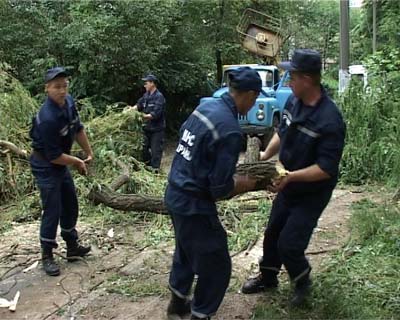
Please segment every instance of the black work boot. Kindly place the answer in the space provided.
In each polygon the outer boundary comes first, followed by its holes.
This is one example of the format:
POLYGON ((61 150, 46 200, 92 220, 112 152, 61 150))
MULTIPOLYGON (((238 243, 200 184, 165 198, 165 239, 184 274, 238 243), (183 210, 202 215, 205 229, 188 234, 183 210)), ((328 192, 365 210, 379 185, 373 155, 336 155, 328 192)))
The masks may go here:
POLYGON ((278 287, 278 280, 276 276, 272 277, 268 277, 270 278, 268 279, 265 278, 261 272, 256 278, 252 278, 248 280, 244 283, 242 287, 241 292, 245 294, 252 294, 257 293, 271 289, 274 289, 278 287))
POLYGON ((308 276, 298 281, 295 286, 294 293, 289 304, 293 307, 298 307, 303 306, 306 301, 307 297, 310 295, 312 282, 308 276))
POLYGON ((71 262, 79 260, 79 257, 83 257, 87 255, 91 250, 91 247, 89 246, 86 247, 81 245, 77 242, 76 241, 74 242, 67 242, 67 256, 68 262, 71 262))
POLYGON ((42 248, 42 262, 43 268, 45 271, 47 275, 54 276, 58 276, 60 273, 60 269, 57 263, 55 262, 52 251, 52 248, 42 248))
POLYGON ((185 315, 190 314, 191 310, 191 303, 189 299, 183 298, 178 297, 177 295, 172 292, 171 295, 171 299, 168 305, 167 309, 167 313, 168 319, 179 319, 185 315))

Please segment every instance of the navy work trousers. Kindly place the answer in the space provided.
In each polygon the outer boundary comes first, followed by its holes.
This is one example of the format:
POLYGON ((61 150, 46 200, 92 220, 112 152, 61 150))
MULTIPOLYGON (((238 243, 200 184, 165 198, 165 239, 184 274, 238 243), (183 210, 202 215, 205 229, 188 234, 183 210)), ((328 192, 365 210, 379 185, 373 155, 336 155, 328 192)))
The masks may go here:
POLYGON ((42 248, 57 248, 56 235, 59 222, 60 224, 62 238, 68 243, 76 242, 79 237, 75 228, 78 216, 78 203, 74 183, 68 168, 58 168, 50 167, 45 162, 35 159, 33 155, 31 158, 31 168, 38 187, 40 191, 40 195, 43 209, 40 230, 40 241, 42 248))
POLYGON ((310 273, 311 268, 305 256, 305 251, 308 245, 314 229, 316 227, 319 218, 330 199, 332 194, 332 190, 326 190, 310 194, 295 196, 289 196, 279 192, 273 203, 268 224, 264 234, 263 251, 263 257, 260 263, 260 269, 265 279, 276 276, 281 268, 283 263, 292 281, 297 282, 310 273))
POLYGON ((169 283, 170 290, 178 296, 182 298, 188 297, 193 283, 195 274, 198 276, 191 307, 193 314, 201 318, 214 315, 218 309, 222 301, 229 283, 231 272, 231 261, 228 250, 226 233, 219 220, 217 215, 198 215, 186 216, 172 213, 171 215, 175 233, 175 249, 169 283))
POLYGON ((146 164, 150 164, 153 169, 159 169, 160 167, 162 157, 164 141, 164 130, 154 132, 146 130, 143 130, 143 160, 146 164))

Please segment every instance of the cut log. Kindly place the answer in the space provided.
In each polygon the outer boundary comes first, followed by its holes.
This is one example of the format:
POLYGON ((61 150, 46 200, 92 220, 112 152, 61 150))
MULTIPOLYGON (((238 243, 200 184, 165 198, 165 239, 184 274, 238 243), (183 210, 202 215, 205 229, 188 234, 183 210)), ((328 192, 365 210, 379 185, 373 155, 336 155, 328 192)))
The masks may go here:
POLYGON ((253 163, 258 161, 259 160, 259 156, 261 144, 260 139, 257 137, 252 137, 248 136, 247 139, 247 146, 246 151, 244 155, 244 159, 243 162, 246 163, 253 163))
POLYGON ((237 168, 236 173, 238 175, 246 176, 247 175, 252 178, 256 179, 256 188, 252 191, 259 190, 263 190, 267 189, 267 187, 272 185, 273 180, 286 175, 286 171, 280 163, 274 160, 269 160, 267 161, 259 161, 257 162, 240 164, 237 168))
MULTIPOLYGON (((167 210, 165 207, 162 197, 158 197, 134 194, 123 194, 115 192, 110 187, 104 186, 92 188, 88 196, 90 201, 97 205, 100 203, 117 210, 126 211, 147 212, 151 212, 159 214, 167 214, 167 210)), ((247 175, 256 179, 257 182, 254 191, 260 190, 264 190, 269 186, 271 186, 273 180, 285 174, 285 170, 275 161, 264 161, 245 164, 240 164, 237 169, 237 175, 247 175)), ((121 186, 122 184, 113 182, 112 186, 116 185, 121 186)), ((122 180, 123 175, 117 178, 118 180, 122 180)))

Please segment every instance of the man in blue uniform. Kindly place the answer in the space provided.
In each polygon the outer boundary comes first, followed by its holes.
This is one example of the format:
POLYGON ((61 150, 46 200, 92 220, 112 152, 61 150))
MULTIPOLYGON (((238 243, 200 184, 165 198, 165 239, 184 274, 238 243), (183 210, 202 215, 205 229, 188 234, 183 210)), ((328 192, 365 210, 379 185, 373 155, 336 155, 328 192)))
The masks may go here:
POLYGON ((58 224, 60 223, 62 238, 67 242, 67 257, 72 261, 84 256, 90 251, 90 247, 81 246, 78 242, 78 234, 76 228, 78 213, 78 203, 74 185, 71 175, 67 166, 71 166, 77 169, 81 175, 87 175, 87 165, 93 158, 93 153, 83 126, 80 121, 73 99, 68 93, 68 82, 66 70, 60 66, 48 70, 45 76, 45 89, 47 93, 47 98, 38 113, 34 118, 30 135, 32 142, 33 153, 30 159, 31 168, 40 192, 43 211, 40 229, 40 240, 42 251, 42 264, 47 275, 56 276, 60 274, 60 269, 54 259, 52 250, 57 247, 56 236, 58 224), (69 154, 74 140, 78 143, 86 154, 87 159, 83 160, 69 154))
POLYGON ((257 72, 249 68, 240 68, 229 73, 230 90, 219 99, 205 102, 199 105, 180 128, 180 138, 169 176, 165 197, 165 203, 171 215, 175 233, 176 243, 169 283, 172 297, 166 313, 170 316, 182 316, 191 311, 192 319, 208 319, 215 314, 223 298, 229 283, 231 272, 231 262, 228 250, 226 233, 217 216, 216 201, 240 193, 254 189, 255 181, 247 177, 239 176, 234 177, 235 169, 241 149, 243 136, 237 118, 238 113, 245 115, 254 104, 261 90, 261 80, 257 72), (198 277, 192 302, 188 299, 196 273, 198 277))
POLYGON ((133 108, 143 113, 143 119, 145 122, 143 129, 144 138, 143 147, 143 160, 146 164, 150 164, 152 168, 155 172, 158 172, 160 167, 162 157, 164 140, 164 133, 166 125, 165 120, 165 99, 162 93, 157 88, 158 79, 154 75, 150 74, 142 79, 144 82, 144 86, 146 90, 145 94, 139 99, 133 108))
POLYGON ((304 302, 310 291, 311 282, 310 277, 311 268, 305 256, 305 252, 314 229, 322 212, 328 203, 338 179, 338 169, 344 145, 345 133, 345 125, 340 112, 335 104, 327 95, 320 83, 321 77, 321 58, 318 52, 308 49, 297 49, 290 62, 284 62, 279 65, 290 72, 290 86, 293 92, 284 109, 280 127, 265 150, 260 153, 261 160, 267 160, 279 152, 279 160, 290 173, 275 185, 278 193, 273 203, 269 220, 264 236, 263 249, 263 256, 260 262, 260 273, 258 277, 247 281, 242 288, 242 292, 246 294, 258 292, 277 287, 278 283, 277 276, 283 264, 287 270, 290 278, 294 285, 294 294, 291 300, 291 305, 298 306, 304 302))

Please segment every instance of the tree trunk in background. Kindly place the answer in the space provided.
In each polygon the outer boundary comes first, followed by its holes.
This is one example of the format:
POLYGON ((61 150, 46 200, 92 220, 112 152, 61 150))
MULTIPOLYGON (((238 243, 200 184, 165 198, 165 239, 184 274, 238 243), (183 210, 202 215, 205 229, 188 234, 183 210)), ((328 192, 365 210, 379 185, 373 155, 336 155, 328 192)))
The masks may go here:
POLYGON ((221 55, 221 51, 220 49, 216 49, 216 60, 217 76, 216 78, 218 87, 221 85, 222 81, 223 73, 222 75, 223 69, 221 55))
POLYGON ((224 16, 225 0, 220 0, 219 3, 219 18, 220 24, 218 25, 218 29, 216 35, 215 51, 216 59, 216 66, 217 76, 216 78, 218 87, 220 86, 222 82, 223 72, 223 67, 222 60, 221 51, 219 47, 222 41, 221 36, 221 29, 223 24, 224 18, 224 16))

